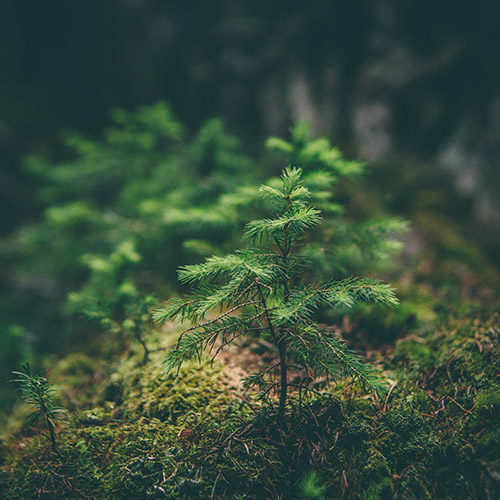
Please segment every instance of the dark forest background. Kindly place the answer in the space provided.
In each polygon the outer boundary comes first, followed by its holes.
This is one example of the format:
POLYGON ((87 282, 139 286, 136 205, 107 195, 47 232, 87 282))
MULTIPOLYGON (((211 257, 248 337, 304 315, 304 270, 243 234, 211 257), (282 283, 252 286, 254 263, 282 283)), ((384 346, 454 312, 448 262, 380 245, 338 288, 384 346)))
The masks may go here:
POLYGON ((81 2, 62 0, 17 0, 0 4, 0 229, 4 235, 21 222, 38 214, 31 181, 20 167, 23 158, 30 153, 44 153, 57 162, 66 155, 60 141, 61 131, 70 128, 95 136, 106 122, 111 108, 120 107, 131 109, 165 99, 191 131, 210 116, 221 116, 231 132, 253 144, 270 134, 282 134, 296 119, 309 119, 316 131, 330 135, 347 153, 371 160, 404 159, 401 169, 426 163, 451 170, 458 188, 472 197, 476 220, 497 223, 500 143, 500 34, 495 2, 384 0, 253 2, 230 1, 92 0, 81 2))

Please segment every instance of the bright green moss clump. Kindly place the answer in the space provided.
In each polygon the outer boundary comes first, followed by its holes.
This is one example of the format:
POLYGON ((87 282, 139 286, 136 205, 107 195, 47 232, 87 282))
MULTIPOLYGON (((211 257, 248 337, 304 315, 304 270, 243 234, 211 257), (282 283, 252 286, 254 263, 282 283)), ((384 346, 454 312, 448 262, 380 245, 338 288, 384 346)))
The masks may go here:
MULTIPOLYGON (((142 416, 159 419, 164 422, 176 424, 190 418, 196 420, 213 413, 228 405, 231 396, 222 379, 222 368, 219 364, 210 365, 209 361, 205 359, 200 363, 193 361, 188 363, 178 372, 166 372, 160 357, 156 355, 148 366, 148 372, 145 378, 142 368, 134 367, 133 360, 122 364, 119 369, 111 378, 111 384, 115 386, 116 393, 112 398, 118 401, 123 400, 124 411, 135 417, 142 416)), ((161 357, 166 354, 161 350, 161 357)))

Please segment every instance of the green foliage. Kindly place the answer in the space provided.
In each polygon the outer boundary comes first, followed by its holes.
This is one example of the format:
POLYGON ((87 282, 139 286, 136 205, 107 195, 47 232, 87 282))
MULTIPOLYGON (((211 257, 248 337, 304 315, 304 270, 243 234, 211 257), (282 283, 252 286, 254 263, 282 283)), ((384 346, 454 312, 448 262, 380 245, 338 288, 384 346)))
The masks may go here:
POLYGON ((324 137, 316 139, 312 138, 311 127, 308 122, 300 121, 291 129, 291 141, 289 142, 281 138, 272 137, 267 140, 267 147, 271 150, 287 155, 293 164, 301 165, 306 173, 321 170, 330 171, 332 175, 343 177, 353 177, 362 174, 366 166, 364 163, 356 161, 349 161, 345 159, 339 149, 331 145, 330 141, 324 137))
MULTIPOLYGON (((325 274, 341 278, 360 272, 374 272, 389 261, 398 245, 393 236, 398 230, 397 221, 389 222, 382 216, 358 226, 354 217, 344 218, 346 195, 331 197, 343 191, 342 180, 360 177, 366 167, 358 162, 349 161, 325 138, 313 138, 307 125, 302 122, 293 127, 290 142, 275 137, 268 141, 270 155, 258 161, 243 151, 238 139, 226 133, 219 119, 208 120, 192 135, 188 134, 164 102, 133 111, 115 110, 111 116, 112 125, 98 138, 87 138, 75 133, 66 132, 67 161, 54 165, 42 158, 29 158, 26 162, 27 173, 40 185, 37 193, 42 212, 41 217, 15 231, 0 247, 10 261, 9 277, 14 287, 30 291, 30 316, 23 315, 25 296, 6 307, 17 316, 8 324, 19 324, 34 333, 35 350, 42 350, 50 341, 62 346, 84 337, 94 327, 82 320, 81 312, 91 320, 102 316, 121 321, 127 305, 138 297, 154 293, 171 294, 176 292, 175 270, 181 265, 197 262, 210 255, 222 255, 237 248, 241 231, 249 221, 261 218, 267 213, 257 186, 273 172, 272 162, 283 159, 296 161, 304 168, 303 185, 309 189, 312 204, 327 216, 321 225, 308 235, 302 250, 308 272, 313 279, 325 274), (81 316, 75 323, 74 314, 81 316)), ((270 177, 266 183, 271 190, 279 186, 280 178, 270 177)))
POLYGON ((269 338, 279 355, 279 361, 268 369, 254 374, 247 379, 248 385, 260 385, 265 396, 278 384, 280 396, 279 418, 283 421, 287 396, 289 363, 298 363, 307 374, 310 369, 313 373, 336 377, 343 373, 358 379, 365 385, 377 391, 384 390, 378 374, 347 348, 342 340, 315 321, 313 312, 322 306, 335 309, 349 307, 360 301, 374 302, 394 307, 398 302, 391 288, 374 280, 352 278, 309 285, 303 271, 303 261, 300 251, 306 232, 320 224, 320 212, 308 203, 311 194, 301 181, 302 170, 288 167, 283 173, 280 187, 263 186, 260 193, 271 201, 273 217, 249 222, 244 235, 252 243, 261 243, 261 248, 246 248, 225 256, 207 258, 203 264, 182 267, 179 271, 179 281, 198 287, 196 294, 182 299, 173 299, 154 313, 154 319, 160 323, 170 320, 193 320, 195 324, 181 333, 176 348, 168 355, 168 368, 179 368, 184 360, 194 357, 200 358, 203 350, 215 350, 214 357, 237 337, 261 333, 269 338), (279 369, 281 376, 280 382, 274 382, 268 373, 279 369), (207 320, 207 315, 216 311, 217 315, 207 320))
POLYGON ((20 372, 11 372, 18 377, 12 381, 19 384, 21 393, 23 399, 33 410, 29 418, 30 425, 40 421, 48 428, 52 448, 55 452, 60 453, 57 447, 55 433, 55 424, 57 420, 61 419, 61 414, 65 411, 56 404, 54 397, 54 391, 46 378, 33 376, 32 377, 30 367, 27 363, 20 372))
POLYGON ((71 314, 83 313, 90 318, 123 316, 123 307, 127 304, 137 300, 138 293, 134 284, 130 277, 135 266, 141 261, 141 256, 136 252, 134 242, 129 239, 120 243, 114 251, 107 257, 87 254, 82 256, 82 261, 84 261, 90 272, 89 278, 80 291, 69 293, 66 305, 66 312, 71 314))
MULTIPOLYGON (((5 241, 0 242, 0 251, 8 258, 11 287, 30 291, 6 307, 5 315, 18 314, 22 327, 34 333, 36 351, 52 342, 62 346, 84 336, 95 328, 82 320, 83 316, 91 320, 106 317, 122 321, 128 304, 156 290, 170 293, 173 287, 176 266, 206 255, 226 242, 238 224, 206 207, 233 185, 258 174, 254 162, 242 152, 237 140, 226 133, 219 120, 209 120, 190 138, 164 102, 141 108, 135 112, 115 111, 112 115, 113 124, 97 139, 84 138, 74 133, 66 133, 68 161, 54 166, 40 157, 26 160, 26 170, 41 187, 37 192, 42 211, 41 218, 18 229, 5 241), (32 315, 21 314, 29 299, 32 315), (75 323, 74 314, 81 316, 75 323)), ((16 316, 9 324, 18 322, 16 316)))
POLYGON ((309 273, 318 278, 326 274, 341 277, 354 273, 363 273, 385 270, 390 264, 391 260, 401 249, 403 244, 396 238, 407 231, 408 225, 404 219, 382 215, 367 220, 357 221, 351 216, 346 218, 346 202, 332 201, 332 195, 339 192, 338 187, 347 182, 355 180, 365 173, 367 166, 362 162, 346 160, 338 148, 334 147, 327 138, 312 139, 310 127, 306 122, 300 122, 292 128, 290 142, 277 138, 271 138, 266 142, 269 149, 291 164, 300 165, 304 172, 303 183, 311 192, 311 201, 327 215, 321 227, 312 234, 307 245, 303 249, 303 255, 309 262, 309 273))
POLYGON ((73 292, 69 294, 66 304, 66 312, 70 314, 79 314, 84 317, 99 324, 104 329, 124 337, 132 337, 141 344, 144 352, 143 363, 147 361, 149 353, 145 337, 149 329, 150 318, 149 310, 157 304, 154 295, 148 295, 141 298, 131 277, 134 268, 141 260, 141 256, 136 252, 134 242, 128 240, 119 244, 115 251, 106 258, 92 255, 82 256, 90 270, 90 276, 87 282, 79 292, 73 292))

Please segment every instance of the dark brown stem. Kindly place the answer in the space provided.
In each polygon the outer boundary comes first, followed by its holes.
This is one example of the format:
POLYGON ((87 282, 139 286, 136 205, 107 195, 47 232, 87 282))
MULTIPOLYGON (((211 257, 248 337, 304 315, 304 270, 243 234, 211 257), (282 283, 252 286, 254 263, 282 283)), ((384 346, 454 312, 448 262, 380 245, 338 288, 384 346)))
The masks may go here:
MULTIPOLYGON (((279 340, 278 346, 280 361, 280 388, 279 411, 279 419, 282 426, 286 426, 285 417, 286 404, 287 398, 288 384, 287 375, 288 371, 287 360, 287 347, 285 339, 283 336, 279 340)), ((280 248, 282 253, 282 261, 285 275, 284 288, 284 297, 285 303, 289 301, 290 294, 289 271, 289 263, 288 261, 291 250, 291 244, 288 225, 285 228, 284 243, 282 248, 280 248)), ((290 196, 287 196, 286 205, 286 212, 288 212, 290 204, 290 196)))
POLYGON ((263 307, 264 311, 264 315, 265 315, 269 330, 275 344, 278 345, 278 338, 275 331, 270 319, 267 304, 266 302, 259 282, 256 279, 256 283, 258 292, 260 299, 260 301, 263 307))
POLYGON ((57 451, 57 447, 55 437, 54 429, 52 424, 49 418, 47 416, 46 418, 46 423, 49 431, 52 448, 56 451, 57 451))
POLYGON ((288 385, 287 376, 286 348, 285 342, 280 341, 279 345, 280 367, 280 390, 279 409, 278 411, 280 424, 283 426, 285 423, 285 415, 288 385))
POLYGON ((42 411, 44 414, 46 425, 49 431, 50 440, 51 442, 51 446, 54 452, 55 452, 61 457, 63 456, 57 446, 55 435, 54 427, 50 418, 47 414, 46 411, 45 405, 42 405, 42 411))
POLYGON ((145 365, 148 362, 149 358, 149 350, 145 341, 141 333, 140 327, 139 325, 135 325, 134 330, 134 335, 136 339, 141 345, 144 351, 143 358, 141 365, 145 365))
POLYGON ((280 380, 280 394, 278 414, 278 421, 280 426, 283 427, 286 425, 285 416, 287 393, 287 376, 286 353, 286 346, 282 340, 278 337, 270 319, 268 312, 268 308, 258 280, 257 282, 257 288, 263 308, 264 308, 266 319, 271 335, 275 344, 278 348, 280 360, 280 371, 281 375, 280 380))

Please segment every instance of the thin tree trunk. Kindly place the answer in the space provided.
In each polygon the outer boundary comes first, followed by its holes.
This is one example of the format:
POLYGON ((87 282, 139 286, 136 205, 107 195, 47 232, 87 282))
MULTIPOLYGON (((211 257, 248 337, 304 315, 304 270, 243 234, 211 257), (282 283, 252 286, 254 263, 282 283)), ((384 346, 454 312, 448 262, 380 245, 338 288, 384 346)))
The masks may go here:
MULTIPOLYGON (((286 429, 286 422, 285 417, 288 385, 287 378, 288 369, 286 355, 287 357, 287 350, 286 339, 282 336, 279 340, 280 371, 281 375, 280 384, 279 415, 278 417, 282 428, 286 429)), ((289 300, 290 295, 289 270, 288 261, 291 250, 291 243, 289 237, 288 224, 285 228, 285 237, 283 247, 281 249, 283 266, 285 274, 284 289, 284 298, 286 304, 289 300)), ((286 203, 286 210, 287 212, 290 205, 290 198, 288 195, 286 203)))
POLYGON ((287 371, 286 350, 286 346, 284 343, 280 343, 279 347, 280 365, 281 380, 280 381, 280 389, 279 408, 278 415, 279 421, 281 426, 284 427, 286 423, 285 420, 285 415, 287 396, 288 383, 287 382, 287 371))
POLYGON ((59 449, 58 448, 56 443, 55 434, 52 422, 48 416, 45 417, 47 427, 48 427, 50 438, 52 449, 61 457, 63 456, 59 449))
POLYGON ((134 332, 135 336, 137 340, 141 345, 144 351, 143 358, 141 365, 145 365, 148 361, 149 357, 149 351, 147 347, 147 345, 140 332, 139 327, 136 326, 134 332))
POLYGON ((288 383, 287 382, 286 344, 277 335, 270 319, 266 302, 259 283, 257 281, 257 288, 263 308, 264 308, 266 319, 270 333, 277 348, 278 348, 280 360, 280 371, 281 375, 280 382, 280 395, 278 413, 278 422, 281 427, 284 428, 286 424, 285 419, 285 415, 288 383))

